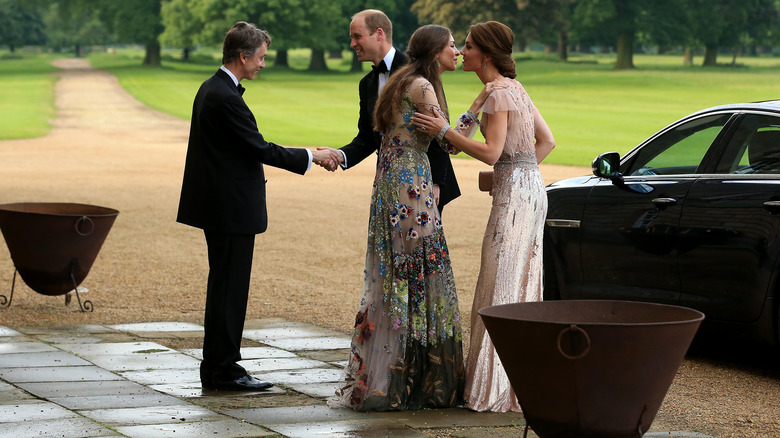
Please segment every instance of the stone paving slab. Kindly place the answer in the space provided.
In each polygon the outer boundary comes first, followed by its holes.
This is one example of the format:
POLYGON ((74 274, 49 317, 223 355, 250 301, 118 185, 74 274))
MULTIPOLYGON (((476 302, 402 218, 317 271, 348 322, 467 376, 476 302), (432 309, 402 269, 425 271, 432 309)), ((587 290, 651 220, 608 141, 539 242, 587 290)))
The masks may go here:
POLYGON ((176 352, 164 352, 162 353, 131 353, 123 355, 113 355, 95 356, 90 359, 94 364, 108 370, 117 372, 122 371, 147 370, 154 369, 198 369, 200 361, 190 356, 176 352))
POLYGON ((0 326, 0 337, 20 336, 23 335, 19 332, 12 329, 6 327, 0 326))
POLYGON ((350 348, 350 338, 343 336, 338 337, 332 336, 326 336, 322 337, 294 338, 286 338, 275 340, 266 340, 262 343, 282 349, 294 351, 315 350, 330 350, 350 348))
POLYGON ((447 428, 471 426, 484 427, 509 426, 524 425, 525 421, 522 413, 495 413, 489 412, 479 413, 464 409, 429 409, 431 410, 409 411, 381 412, 374 414, 380 417, 404 424, 410 427, 420 429, 447 428))
POLYGON ((116 395, 135 395, 156 393, 154 390, 134 382, 126 380, 112 380, 110 381, 63 382, 30 382, 17 384, 20 388, 38 397, 46 399, 61 397, 79 397, 103 395, 109 394, 116 395))
POLYGON ((195 422, 191 423, 184 422, 167 424, 124 426, 116 427, 117 432, 130 437, 156 438, 179 437, 195 438, 208 437, 230 438, 237 437, 257 437, 274 436, 274 432, 269 432, 257 426, 232 419, 227 420, 195 422))
POLYGON ((60 438, 89 438, 122 436, 84 417, 76 417, 74 418, 69 418, 39 421, 17 422, 4 424, 1 436, 11 438, 55 437, 60 438))
POLYGON ((168 352, 175 353, 176 351, 155 342, 116 342, 106 343, 85 344, 81 343, 73 344, 63 343, 54 345, 58 348, 73 353, 85 358, 98 357, 106 355, 119 355, 132 354, 142 352, 156 352, 154 353, 168 352))
POLYGON ((276 432, 290 438, 328 437, 386 437, 418 438, 431 436, 424 433, 387 420, 377 419, 367 419, 369 420, 337 421, 273 425, 265 426, 276 432))
POLYGON ((148 323, 121 324, 107 326, 114 330, 132 332, 132 333, 149 332, 168 332, 191 331, 203 331, 203 326, 196 324, 180 322, 152 322, 148 323))
MULTIPOLYGON (((40 420, 46 420, 68 418, 76 418, 80 416, 63 407, 53 403, 42 401, 35 401, 33 402, 23 403, 12 405, 0 405, 0 423, 18 422, 19 421, 34 422, 40 420)), ((4 430, 6 425, 1 426, 4 430)))
MULTIPOLYGON (((271 347, 248 347, 244 348, 241 348, 241 355, 243 360, 278 358, 284 358, 299 357, 296 354, 282 349, 271 347)), ((202 360, 202 349, 185 349, 180 352, 202 360)))
POLYGON ((225 416, 221 415, 206 408, 190 404, 178 404, 165 406, 124 408, 116 409, 103 409, 83 410, 78 413, 104 425, 113 426, 147 425, 158 424, 170 424, 174 422, 185 422, 208 421, 224 420, 225 416))
POLYGON ((114 394, 91 396, 59 397, 54 397, 50 398, 51 401, 68 409, 77 410, 105 408, 109 409, 116 408, 143 407, 147 407, 171 405, 175 405, 184 403, 180 399, 169 395, 154 392, 154 393, 127 395, 112 395, 114 394))
POLYGON ((120 376, 95 366, 72 366, 68 367, 35 367, 13 368, 0 368, 0 378, 12 383, 39 382, 91 381, 112 380, 121 380, 120 376))
POLYGON ((58 351, 56 348, 39 342, 11 342, 0 344, 0 355, 6 354, 19 353, 48 352, 58 351))
POLYGON ((49 351, 22 353, 0 354, 0 368, 46 367, 73 366, 88 366, 93 364, 72 354, 62 351, 56 350, 54 351, 49 351))

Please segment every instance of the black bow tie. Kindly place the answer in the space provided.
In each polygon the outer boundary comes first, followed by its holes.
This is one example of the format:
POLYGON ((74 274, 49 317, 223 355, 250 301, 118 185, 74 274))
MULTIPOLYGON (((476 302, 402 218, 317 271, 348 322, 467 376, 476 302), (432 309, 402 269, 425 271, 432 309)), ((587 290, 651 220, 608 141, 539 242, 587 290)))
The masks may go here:
POLYGON ((239 83, 237 86, 237 88, 240 94, 243 95, 245 91, 245 88, 239 83))
POLYGON ((372 66, 373 71, 377 74, 385 73, 389 72, 385 63, 383 59, 378 66, 372 66))

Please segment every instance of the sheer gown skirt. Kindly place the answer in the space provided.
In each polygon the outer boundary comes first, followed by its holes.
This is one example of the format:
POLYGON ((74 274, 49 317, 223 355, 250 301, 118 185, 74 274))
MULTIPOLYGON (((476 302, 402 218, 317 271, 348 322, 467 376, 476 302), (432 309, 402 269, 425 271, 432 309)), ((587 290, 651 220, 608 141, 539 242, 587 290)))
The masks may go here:
POLYGON ((382 148, 370 214, 364 290, 356 319, 347 371, 347 384, 329 404, 346 406, 358 410, 380 410, 419 409, 425 407, 451 407, 461 403, 465 378, 457 297, 448 251, 438 211, 434 202, 428 159, 424 152, 409 148, 382 148))
POLYGON ((540 300, 542 295, 542 242, 544 221, 546 216, 547 200, 543 179, 536 163, 525 160, 506 161, 502 159, 494 167, 493 204, 483 240, 480 272, 477 282, 471 316, 471 334, 469 352, 466 367, 466 407, 472 410, 501 412, 521 410, 517 399, 482 321, 477 312, 481 308, 497 305, 540 300))

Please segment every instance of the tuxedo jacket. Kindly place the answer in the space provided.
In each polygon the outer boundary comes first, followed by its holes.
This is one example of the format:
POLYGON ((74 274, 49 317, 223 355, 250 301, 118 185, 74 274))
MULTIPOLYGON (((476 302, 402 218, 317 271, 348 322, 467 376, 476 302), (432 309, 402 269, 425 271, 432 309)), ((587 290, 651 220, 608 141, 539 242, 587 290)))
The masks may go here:
MULTIPOLYGON (((360 109, 358 124, 358 134, 351 142, 340 149, 346 154, 348 168, 354 166, 379 149, 381 142, 380 133, 374 130, 374 110, 378 97, 378 87, 379 83, 377 74, 372 70, 361 79, 359 86, 360 109)), ((427 154, 430 160, 433 183, 440 186, 440 208, 450 201, 460 196, 460 191, 453 169, 449 154, 440 147, 435 138, 429 146, 427 154)), ((391 75, 406 63, 408 58, 400 51, 396 51, 389 73, 391 75)))
POLYGON ((243 100, 241 93, 227 73, 219 69, 216 74, 202 84, 194 100, 188 146, 177 218, 178 222, 213 232, 256 234, 264 232, 267 227, 266 195, 263 163, 303 175, 308 168, 308 154, 306 150, 286 148, 265 141, 259 130, 253 114, 243 100))

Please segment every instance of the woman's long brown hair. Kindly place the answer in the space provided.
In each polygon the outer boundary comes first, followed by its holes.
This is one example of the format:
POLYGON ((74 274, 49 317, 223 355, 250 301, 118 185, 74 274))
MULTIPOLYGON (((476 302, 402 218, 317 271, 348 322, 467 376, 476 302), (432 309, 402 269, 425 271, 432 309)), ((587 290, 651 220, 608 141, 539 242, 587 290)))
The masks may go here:
POLYGON ((449 43, 451 35, 450 30, 445 27, 437 25, 426 25, 417 29, 410 38, 407 51, 409 62, 390 77, 377 102, 374 112, 374 124, 375 130, 382 132, 389 128, 393 121, 392 115, 394 110, 399 107, 400 101, 408 85, 418 76, 422 76, 432 84, 436 93, 438 102, 444 114, 448 119, 448 113, 439 72, 439 64, 436 58, 449 43))

